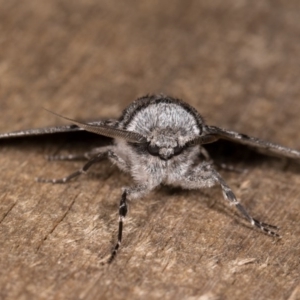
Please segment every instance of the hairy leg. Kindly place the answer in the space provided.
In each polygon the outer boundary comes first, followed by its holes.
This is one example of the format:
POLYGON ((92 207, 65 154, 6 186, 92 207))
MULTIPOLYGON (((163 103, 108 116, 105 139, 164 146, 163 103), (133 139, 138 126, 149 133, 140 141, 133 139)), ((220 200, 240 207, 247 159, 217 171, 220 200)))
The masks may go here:
POLYGON ((53 179, 37 178, 36 179, 37 182, 49 183, 58 184, 65 183, 71 180, 72 179, 77 177, 82 174, 85 174, 92 165, 98 162, 107 156, 109 152, 113 152, 110 150, 109 150, 105 147, 104 149, 93 157, 89 159, 87 163, 80 169, 65 177, 57 179, 53 179))
POLYGON ((50 161, 69 161, 84 160, 88 160, 100 153, 105 152, 107 152, 112 148, 109 146, 105 147, 101 147, 95 148, 90 151, 79 154, 75 154, 59 155, 47 155, 45 158, 50 161))
POLYGON ((271 230, 269 229, 278 229, 276 226, 270 225, 259 221, 253 218, 247 211, 244 207, 237 199, 234 193, 219 174, 214 169, 212 165, 208 163, 202 163, 192 170, 182 178, 181 183, 181 187, 191 189, 207 187, 211 187, 217 184, 221 186, 224 198, 237 208, 242 215, 254 226, 260 229, 269 235, 279 237, 279 235, 271 230))
POLYGON ((109 265, 114 259, 120 247, 122 241, 123 229, 123 222, 126 216, 128 210, 127 201, 133 199, 138 198, 142 196, 146 193, 150 191, 148 187, 145 185, 140 185, 131 187, 127 188, 124 188, 119 207, 119 218, 118 237, 117 242, 113 249, 113 250, 109 259, 108 260, 109 265))
POLYGON ((113 164, 117 165, 117 167, 125 172, 130 172, 130 166, 124 159, 119 156, 114 152, 110 151, 109 153, 108 151, 108 157, 113 164))

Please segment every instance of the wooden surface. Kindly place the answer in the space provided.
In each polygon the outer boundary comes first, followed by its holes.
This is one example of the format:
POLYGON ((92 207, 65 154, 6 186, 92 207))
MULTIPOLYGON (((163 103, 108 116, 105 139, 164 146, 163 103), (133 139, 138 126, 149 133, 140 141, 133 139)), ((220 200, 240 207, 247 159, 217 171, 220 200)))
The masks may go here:
MULTIPOLYGON (((239 174, 221 171, 224 178, 251 213, 260 220, 280 226, 281 240, 273 239, 252 228, 223 199, 219 188, 197 191, 185 191, 163 187, 130 204, 130 212, 125 224, 124 242, 115 262, 109 267, 101 265, 101 260, 109 254, 116 240, 118 204, 122 186, 130 184, 131 178, 106 162, 101 163, 88 174, 67 185, 38 184, 34 177, 61 177, 81 167, 81 162, 47 162, 43 157, 48 154, 86 151, 95 143, 105 142, 100 136, 92 141, 85 138, 51 137, 0 143, 0 246, 0 299, 261 299, 300 299, 299 265, 300 249, 300 167, 295 162, 259 156, 242 148, 231 148, 221 153, 225 162, 249 169, 247 173, 239 174)), ((171 1, 27 0, 0 0, 0 132, 57 124, 63 122, 44 111, 43 107, 76 119, 93 119, 101 117, 117 117, 125 106, 137 97, 149 93, 165 93, 181 98, 196 107, 209 123, 263 138, 300 150, 300 60, 300 40, 299 1, 236 1, 171 1)))

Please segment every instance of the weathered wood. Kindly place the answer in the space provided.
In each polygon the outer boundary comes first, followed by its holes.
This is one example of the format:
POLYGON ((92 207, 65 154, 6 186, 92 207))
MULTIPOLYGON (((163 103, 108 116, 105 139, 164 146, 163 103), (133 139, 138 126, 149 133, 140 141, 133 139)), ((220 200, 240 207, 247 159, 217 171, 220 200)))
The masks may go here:
MULTIPOLYGON (((223 201, 220 189, 185 191, 163 187, 140 200, 130 204, 130 212, 125 224, 124 242, 115 262, 109 267, 101 265, 101 260, 109 254, 116 240, 118 204, 122 186, 131 184, 130 178, 105 161, 86 175, 67 185, 38 184, 34 177, 61 177, 80 167, 80 162, 46 162, 44 154, 79 152, 89 149, 91 141, 83 137, 79 141, 61 136, 56 138, 21 140, 0 143, 0 246, 0 299, 296 299, 300 298, 299 268, 300 240, 300 167, 296 162, 260 156, 239 147, 224 147, 224 160, 248 169, 247 173, 239 174, 222 171, 222 175, 251 213, 260 220, 280 226, 281 240, 271 238, 254 229, 223 201)), ((300 92, 299 87, 300 69, 299 60, 300 44, 299 1, 171 1, 80 1, 0 0, 0 85, 0 132, 57 124, 62 122, 40 108, 44 107, 70 117, 80 119, 94 119, 100 117, 116 117, 124 107, 138 96, 148 93, 163 93, 182 98, 197 108, 210 124, 221 126, 300 149, 300 92)))

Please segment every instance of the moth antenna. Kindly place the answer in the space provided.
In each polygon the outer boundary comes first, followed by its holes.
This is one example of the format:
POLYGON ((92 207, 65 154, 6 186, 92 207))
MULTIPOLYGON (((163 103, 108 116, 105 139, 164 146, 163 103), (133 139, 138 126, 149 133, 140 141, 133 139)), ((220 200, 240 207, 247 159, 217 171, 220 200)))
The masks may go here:
POLYGON ((111 126, 103 125, 94 125, 86 123, 80 122, 76 120, 66 117, 44 108, 46 111, 50 113, 63 119, 67 120, 81 128, 89 132, 90 132, 112 138, 119 138, 124 139, 129 142, 136 143, 144 143, 148 141, 145 137, 138 133, 110 127, 111 126))
POLYGON ((202 144, 200 145, 212 143, 218 140, 219 138, 218 136, 214 136, 214 135, 207 134, 207 135, 200 136, 193 140, 192 142, 196 144, 202 144))
POLYGON ((187 145, 191 145, 190 146, 199 144, 200 145, 212 143, 218 140, 220 138, 218 137, 213 135, 209 135, 209 134, 207 135, 200 135, 197 137, 187 142, 187 145))

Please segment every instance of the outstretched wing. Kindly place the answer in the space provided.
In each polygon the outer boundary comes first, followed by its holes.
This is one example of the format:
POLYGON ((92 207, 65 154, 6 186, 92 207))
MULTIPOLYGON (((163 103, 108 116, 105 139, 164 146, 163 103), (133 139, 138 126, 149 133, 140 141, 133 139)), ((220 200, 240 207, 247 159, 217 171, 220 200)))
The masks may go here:
POLYGON ((51 113, 57 116, 67 120, 73 123, 72 125, 68 125, 48 127, 42 128, 23 130, 4 133, 0 134, 0 139, 4 139, 20 137, 25 137, 58 133, 72 132, 79 131, 86 131, 112 138, 119 138, 124 139, 129 142, 136 143, 144 143, 147 141, 146 138, 138 133, 124 130, 116 127, 118 121, 114 120, 99 121, 89 122, 87 123, 81 122, 68 118, 47 110, 51 113))
MULTIPOLYGON (((53 126, 49 127, 39 128, 34 129, 22 130, 4 133, 0 133, 0 139, 5 139, 21 137, 26 137, 43 135, 59 133, 63 133, 80 131, 84 131, 85 130, 79 127, 80 126, 75 125, 71 125, 53 126)), ((103 121, 96 121, 92 122, 87 123, 93 125, 103 124, 103 121)))
POLYGON ((232 131, 230 131, 213 126, 205 126, 204 131, 205 135, 213 136, 217 139, 223 139, 242 144, 250 146, 256 148, 260 152, 272 155, 280 156, 297 159, 300 159, 300 151, 289 148, 276 144, 272 143, 253 137, 243 134, 232 131))

